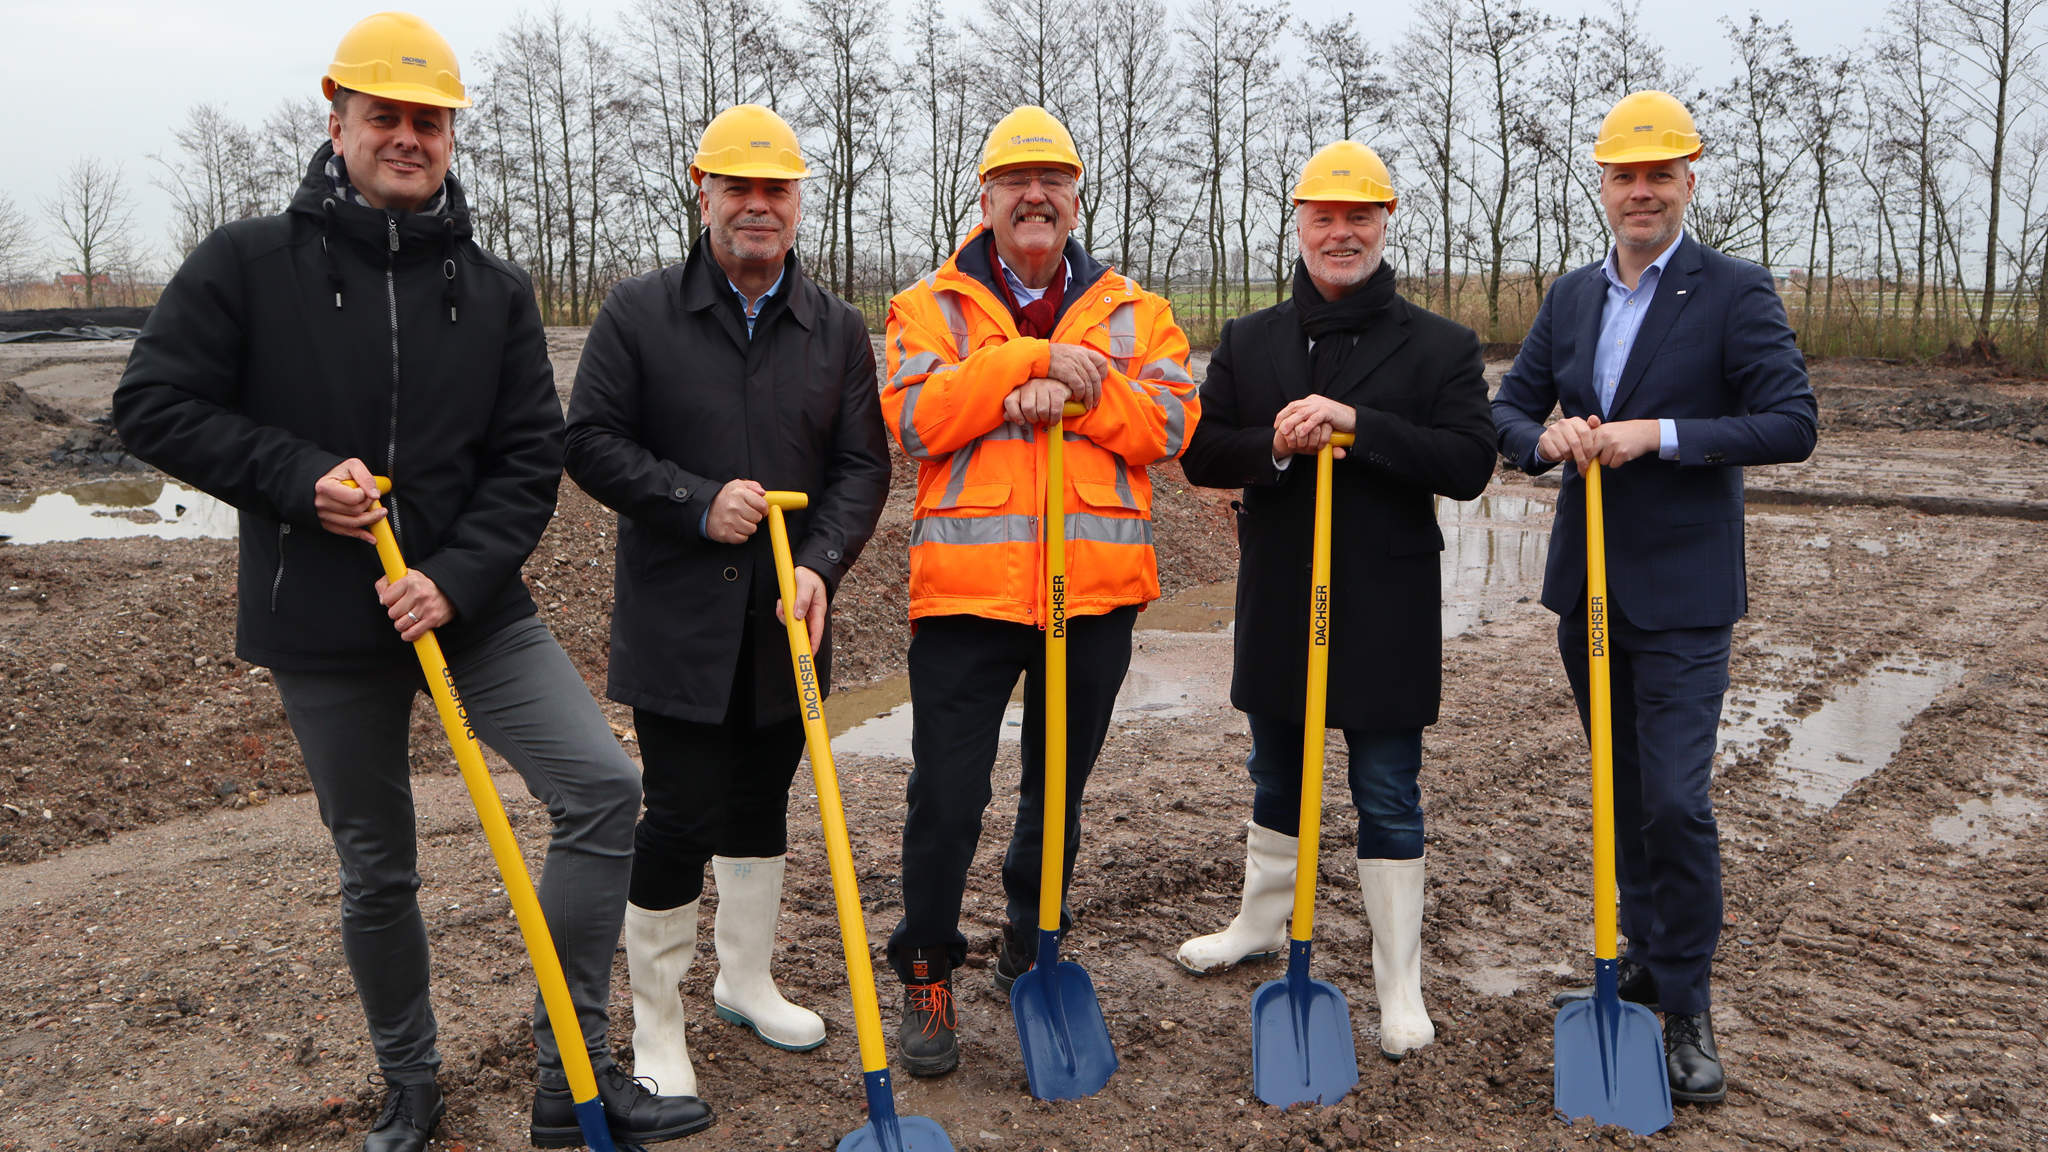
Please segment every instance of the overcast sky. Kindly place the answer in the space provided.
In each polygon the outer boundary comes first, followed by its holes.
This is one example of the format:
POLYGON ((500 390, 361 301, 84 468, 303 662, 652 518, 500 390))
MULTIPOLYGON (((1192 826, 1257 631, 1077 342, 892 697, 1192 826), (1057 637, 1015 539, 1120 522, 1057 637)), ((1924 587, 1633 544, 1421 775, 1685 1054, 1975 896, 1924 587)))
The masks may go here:
MULTIPOLYGON (((335 44, 353 22, 374 8, 238 0, 211 4, 111 4, 72 0, 0 0, 0 26, 6 27, 10 50, 0 76, 0 107, 9 111, 0 154, 0 192, 47 234, 43 208, 71 163, 89 154, 121 164, 143 244, 150 252, 166 251, 170 215, 151 179, 157 170, 148 155, 171 150, 170 133, 192 105, 209 102, 256 126, 286 97, 314 93, 335 44)), ((1695 67, 1703 81, 1719 81, 1729 68, 1718 17, 1742 18, 1759 6, 1772 21, 1789 20, 1803 51, 1814 53, 1854 44, 1881 9, 1878 3, 1831 0, 1782 0, 1765 6, 1751 0, 1643 0, 1643 19, 1675 63, 1695 67)), ((441 30, 466 64, 488 49, 523 5, 502 0, 426 0, 411 7, 441 30)), ((1317 24, 1355 10, 1375 49, 1384 53, 1409 22, 1405 5, 1362 6, 1354 0, 1293 0, 1298 19, 1317 24)), ((609 26, 630 0, 590 0, 568 8, 609 26)), ((1530 0, 1563 18, 1609 10, 1577 0, 1530 0)), ((1170 10, 1184 9, 1186 0, 1167 0, 1170 10)), ((960 9, 972 9, 975 0, 956 0, 960 9)))

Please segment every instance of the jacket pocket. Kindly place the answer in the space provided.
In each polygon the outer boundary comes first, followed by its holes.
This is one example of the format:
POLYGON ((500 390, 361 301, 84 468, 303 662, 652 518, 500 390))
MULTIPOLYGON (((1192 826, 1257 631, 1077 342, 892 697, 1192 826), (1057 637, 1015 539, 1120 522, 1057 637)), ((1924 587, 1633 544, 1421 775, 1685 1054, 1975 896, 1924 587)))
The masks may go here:
POLYGON ((943 508, 997 509, 1006 505, 1013 485, 1006 482, 990 482, 963 485, 955 497, 938 505, 943 508))
POLYGON ((1093 509, 1114 509, 1128 511, 1138 511, 1135 496, 1128 496, 1115 485, 1093 481, 1078 481, 1073 482, 1073 488, 1082 503, 1093 509))

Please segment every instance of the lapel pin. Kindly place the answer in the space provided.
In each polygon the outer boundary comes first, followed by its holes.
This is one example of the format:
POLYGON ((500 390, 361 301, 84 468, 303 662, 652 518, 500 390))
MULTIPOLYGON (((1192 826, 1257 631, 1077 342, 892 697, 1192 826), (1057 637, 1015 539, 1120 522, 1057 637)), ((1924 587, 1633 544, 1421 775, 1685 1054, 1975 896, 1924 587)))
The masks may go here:
POLYGON ((1682 296, 1687 294, 1688 290, 1678 290, 1673 294, 1676 296, 1682 296))

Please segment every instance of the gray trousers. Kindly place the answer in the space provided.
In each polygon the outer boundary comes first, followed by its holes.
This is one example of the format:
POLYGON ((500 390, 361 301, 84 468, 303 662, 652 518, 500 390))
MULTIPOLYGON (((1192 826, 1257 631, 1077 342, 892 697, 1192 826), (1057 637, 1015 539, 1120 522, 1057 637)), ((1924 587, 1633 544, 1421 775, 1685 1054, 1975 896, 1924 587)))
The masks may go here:
MULTIPOLYGON (((542 621, 530 616, 449 660, 458 690, 478 738, 508 760, 551 814, 553 828, 538 892, 591 1059, 599 1068, 610 1061, 607 1033, 611 970, 624 916, 641 792, 638 771, 620 747, 585 683, 542 621)), ((423 683, 415 668, 410 675, 275 671, 274 678, 339 858, 343 943, 380 1068, 394 1083, 431 1080, 440 1064, 429 996, 428 940, 416 897, 420 882, 407 750, 409 717, 423 683)), ((534 1032, 542 1083, 563 1086, 560 1054, 541 999, 535 995, 534 1032)), ((421 752, 428 760, 449 755, 445 746, 421 752)))

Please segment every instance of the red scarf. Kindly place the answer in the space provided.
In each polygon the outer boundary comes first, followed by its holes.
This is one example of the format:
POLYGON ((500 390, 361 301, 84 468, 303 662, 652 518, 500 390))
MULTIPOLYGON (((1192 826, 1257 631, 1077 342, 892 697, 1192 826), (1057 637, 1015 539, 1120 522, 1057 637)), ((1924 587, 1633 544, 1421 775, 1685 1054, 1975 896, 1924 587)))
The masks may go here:
POLYGON ((1022 336, 1032 338, 1048 338, 1052 333, 1063 301, 1065 276, 1065 261, 1047 290, 1039 299, 1020 307, 1008 282, 1009 278, 1001 261, 997 258, 994 278, 1000 294, 1011 313, 1022 336))

